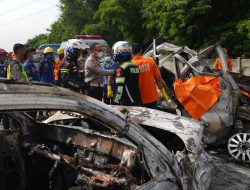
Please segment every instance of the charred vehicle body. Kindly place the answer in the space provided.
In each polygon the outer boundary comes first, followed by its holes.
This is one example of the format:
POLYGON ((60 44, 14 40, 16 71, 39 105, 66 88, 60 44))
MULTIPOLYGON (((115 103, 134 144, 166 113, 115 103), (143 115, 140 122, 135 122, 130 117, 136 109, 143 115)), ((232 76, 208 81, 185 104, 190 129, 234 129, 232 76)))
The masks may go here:
POLYGON ((162 124, 155 129, 150 111, 131 108, 131 116, 125 115, 100 102, 86 96, 58 87, 37 83, 19 83, 7 80, 0 82, 0 113, 8 116, 9 126, 0 129, 0 146, 1 150, 0 157, 0 189, 28 189, 137 189, 210 189, 212 167, 209 158, 202 148, 201 139, 204 127, 199 123, 190 119, 166 113, 161 112, 157 113, 162 124), (37 112, 44 112, 57 113, 45 122, 39 122, 34 119, 37 112), (59 113, 66 115, 68 120, 54 121, 53 117, 59 113), (159 132, 166 133, 158 137, 159 132), (144 128, 137 123, 143 124, 144 128), (141 115, 137 113, 146 113, 141 115))
MULTIPOLYGON (((178 47, 172 44, 164 43, 156 47, 158 52, 165 51, 165 54, 159 56, 159 65, 163 79, 168 87, 168 91, 172 99, 178 107, 180 115, 193 118, 202 122, 205 127, 203 138, 205 143, 218 146, 227 144, 227 148, 230 155, 235 159, 242 162, 250 163, 250 90, 249 85, 250 77, 240 75, 236 73, 229 73, 227 65, 225 51, 218 45, 213 45, 203 50, 198 53, 186 47, 178 47), (217 70, 209 68, 206 60, 213 52, 217 52, 222 64, 222 70, 217 70), (173 73, 164 66, 167 60, 173 63, 174 69, 173 73)), ((147 56, 153 56, 154 51, 152 50, 146 53, 147 56)))

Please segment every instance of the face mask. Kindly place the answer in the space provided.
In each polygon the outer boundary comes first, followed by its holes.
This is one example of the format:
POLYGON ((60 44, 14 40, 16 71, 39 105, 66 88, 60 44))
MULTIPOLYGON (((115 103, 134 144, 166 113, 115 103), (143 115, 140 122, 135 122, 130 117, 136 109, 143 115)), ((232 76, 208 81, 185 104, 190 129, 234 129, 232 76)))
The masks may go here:
POLYGON ((48 59, 53 59, 53 56, 49 54, 47 54, 46 57, 48 59))
POLYGON ((37 55, 32 55, 32 60, 35 61, 39 58, 38 57, 37 55))
POLYGON ((111 56, 108 56, 104 58, 105 60, 105 62, 111 62, 111 56))
POLYGON ((64 57, 64 55, 59 55, 59 59, 63 59, 64 57))
POLYGON ((98 60, 100 63, 106 62, 105 61, 103 57, 99 57, 98 60))
POLYGON ((102 52, 98 52, 97 55, 98 58, 101 58, 103 56, 102 52))

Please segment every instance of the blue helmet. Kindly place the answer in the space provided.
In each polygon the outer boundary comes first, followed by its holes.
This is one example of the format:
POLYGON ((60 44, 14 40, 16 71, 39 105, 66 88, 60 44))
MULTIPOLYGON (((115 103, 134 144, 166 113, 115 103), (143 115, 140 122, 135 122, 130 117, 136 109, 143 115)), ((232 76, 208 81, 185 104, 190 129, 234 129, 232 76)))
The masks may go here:
POLYGON ((76 48, 69 47, 66 52, 68 57, 74 60, 76 60, 78 56, 78 49, 76 48))
POLYGON ((132 48, 130 44, 128 42, 124 41, 118 41, 120 42, 116 42, 113 46, 112 51, 113 49, 114 61, 116 61, 116 63, 119 59, 125 56, 131 56, 132 54, 132 48))

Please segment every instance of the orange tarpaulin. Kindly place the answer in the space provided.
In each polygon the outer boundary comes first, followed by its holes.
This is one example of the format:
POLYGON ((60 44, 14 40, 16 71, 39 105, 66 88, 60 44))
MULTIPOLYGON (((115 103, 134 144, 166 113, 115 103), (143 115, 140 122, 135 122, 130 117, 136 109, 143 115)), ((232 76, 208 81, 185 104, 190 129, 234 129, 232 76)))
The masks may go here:
POLYGON ((211 108, 217 101, 220 95, 220 89, 219 78, 210 76, 195 76, 185 81, 182 79, 177 79, 174 84, 174 90, 177 98, 179 102, 183 105, 185 109, 192 117, 193 118, 197 120, 211 108))
POLYGON ((250 93, 246 91, 242 90, 241 89, 241 94, 242 94, 249 99, 250 99, 250 93))

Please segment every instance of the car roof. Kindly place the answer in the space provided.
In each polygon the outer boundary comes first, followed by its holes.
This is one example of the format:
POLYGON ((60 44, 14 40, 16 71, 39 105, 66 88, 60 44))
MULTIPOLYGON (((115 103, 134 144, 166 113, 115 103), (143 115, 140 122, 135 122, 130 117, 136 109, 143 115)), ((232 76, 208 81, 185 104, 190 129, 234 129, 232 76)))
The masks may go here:
POLYGON ((51 44, 43 44, 38 47, 38 50, 42 50, 47 47, 51 47, 53 50, 53 52, 56 52, 59 47, 60 49, 61 43, 53 43, 51 44))
POLYGON ((58 46, 59 44, 59 47, 61 43, 50 43, 46 44, 43 44, 38 47, 51 46, 58 46))
POLYGON ((43 109, 46 110, 64 110, 81 113, 88 116, 95 118, 99 120, 101 118, 104 123, 112 127, 117 130, 123 130, 127 125, 125 120, 125 116, 119 112, 109 107, 105 104, 85 95, 63 88, 48 84, 37 82, 26 82, 16 81, 5 79, 0 79, 0 111, 6 111, 10 110, 14 111, 33 110, 43 109))
MULTIPOLYGON (((109 45, 108 44, 105 40, 101 39, 77 39, 83 41, 85 43, 89 46, 90 46, 95 43, 99 44, 101 46, 109 49, 109 45)), ((66 42, 62 42, 60 48, 64 49, 65 48, 68 41, 64 41, 66 42)), ((70 40, 72 40, 71 38, 70 40)))

